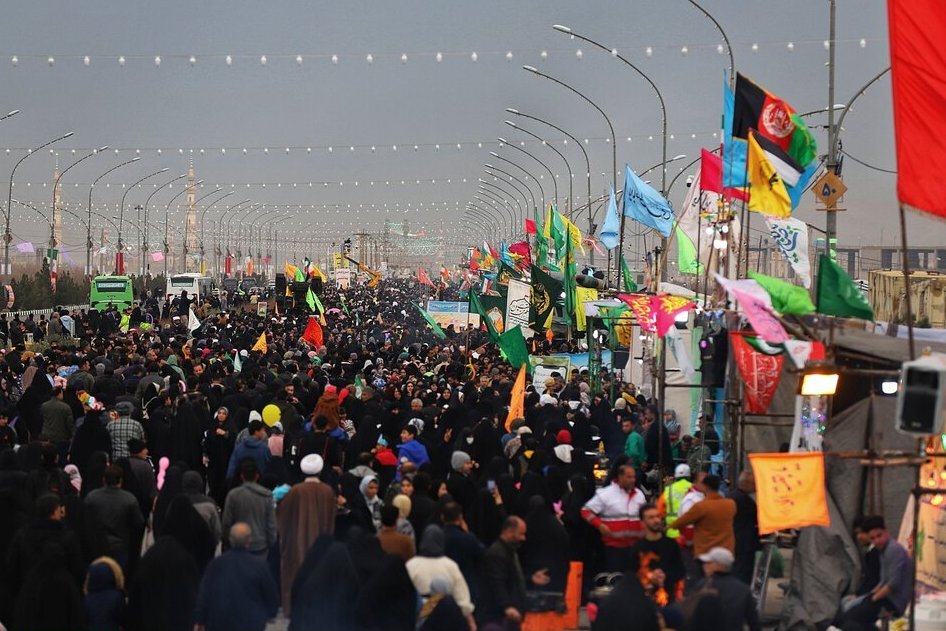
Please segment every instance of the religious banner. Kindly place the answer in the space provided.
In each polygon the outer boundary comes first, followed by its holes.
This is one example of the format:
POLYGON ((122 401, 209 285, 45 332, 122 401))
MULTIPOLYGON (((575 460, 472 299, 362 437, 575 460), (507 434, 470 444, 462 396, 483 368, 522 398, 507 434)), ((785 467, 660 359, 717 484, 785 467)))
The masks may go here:
POLYGON ((748 279, 734 281, 716 274, 716 279, 726 290, 731 298, 739 303, 740 310, 746 317, 754 330, 762 340, 771 343, 781 343, 790 339, 777 317, 772 312, 771 296, 754 280, 748 279))
POLYGON ((670 329, 674 326, 676 315, 695 308, 696 304, 687 298, 666 294, 654 296, 651 299, 651 306, 657 334, 661 337, 665 336, 670 329))
POLYGON ((756 494, 759 534, 764 535, 781 530, 815 526, 830 526, 825 485, 824 457, 822 453, 757 453, 748 455, 756 483, 756 494))
POLYGON ((529 325, 529 319, 531 303, 531 284, 511 278, 508 281, 508 291, 506 299, 505 327, 507 330, 519 325, 525 327, 529 325))
POLYGON ((771 237, 790 264, 794 272, 805 288, 811 288, 811 270, 808 252, 808 227, 806 223, 794 217, 783 218, 767 217, 765 219, 771 237))
POLYGON ((637 320, 637 323, 644 332, 656 332, 656 327, 653 310, 653 304, 651 300, 651 296, 644 294, 618 294, 616 297, 629 306, 637 320))
POLYGON ((744 403, 746 412, 750 414, 765 414, 778 386, 784 362, 784 355, 770 356, 756 351, 749 345, 740 333, 730 333, 731 347, 744 388, 744 403))

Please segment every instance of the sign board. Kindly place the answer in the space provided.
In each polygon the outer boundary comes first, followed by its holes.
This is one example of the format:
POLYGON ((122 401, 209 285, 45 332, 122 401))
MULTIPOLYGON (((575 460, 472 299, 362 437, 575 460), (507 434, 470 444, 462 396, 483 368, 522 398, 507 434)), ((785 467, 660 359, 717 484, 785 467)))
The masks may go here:
POLYGON ((833 209, 839 200, 848 189, 841 179, 833 172, 829 170, 826 174, 815 183, 813 189, 818 200, 825 204, 826 208, 833 209))
POLYGON ((341 253, 333 253, 333 266, 336 270, 343 267, 343 257, 341 253))
POLYGON ((267 316, 267 311, 268 305, 266 302, 257 302, 257 315, 263 317, 267 316))
POLYGON ((351 280, 351 270, 348 268, 336 268, 334 272, 337 285, 340 288, 346 289, 349 287, 351 280))
POLYGON ((534 388, 540 395, 545 393, 545 381, 552 376, 552 373, 558 373, 566 382, 570 374, 570 358, 567 356, 552 357, 546 356, 536 356, 530 355, 530 363, 532 366, 534 388))
POLYGON ((480 317, 478 313, 469 313, 469 306, 467 302, 442 301, 428 301, 427 306, 427 310, 430 315, 442 329, 452 325, 457 331, 466 329, 468 324, 472 328, 478 328, 480 324, 480 317))

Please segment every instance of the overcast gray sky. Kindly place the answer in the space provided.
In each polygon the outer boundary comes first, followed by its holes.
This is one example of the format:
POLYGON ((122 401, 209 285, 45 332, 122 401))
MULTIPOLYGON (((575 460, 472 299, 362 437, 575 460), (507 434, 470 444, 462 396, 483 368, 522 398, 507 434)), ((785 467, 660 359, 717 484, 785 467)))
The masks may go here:
MULTIPOLYGON (((503 125, 508 106, 549 120, 588 142, 595 196, 607 190, 611 167, 607 128, 599 114, 568 91, 520 69, 530 63, 586 93, 611 117, 617 137, 618 162, 642 170, 660 161, 660 118, 655 95, 643 80, 606 53, 551 30, 561 23, 619 50, 652 78, 668 103, 669 155, 697 156, 701 146, 717 146, 723 73, 729 58, 716 52, 722 40, 713 25, 685 0, 600 1, 348 2, 213 0, 29 2, 7 3, 0 31, 0 111, 23 110, 0 124, 0 178, 4 180, 23 149, 74 130, 75 136, 57 145, 63 167, 91 148, 106 144, 119 149, 83 162, 65 175, 63 197, 70 208, 85 209, 91 180, 140 150, 141 161, 107 176, 94 191, 96 209, 112 216, 127 184, 164 166, 171 170, 147 183, 161 184, 186 170, 190 158, 205 183, 200 196, 217 184, 237 191, 226 200, 297 206, 291 230, 343 237, 360 229, 379 231, 384 221, 409 221, 412 230, 457 232, 452 223, 472 196, 498 136, 521 141, 559 176, 560 198, 568 188, 564 164, 550 149, 503 125)), ((737 68, 803 112, 826 106, 828 9, 826 0, 706 0, 705 7, 719 20, 732 42, 737 68)), ((886 4, 875 0, 839 0, 836 102, 842 103, 888 63, 886 4)), ((845 160, 844 177, 849 188, 840 222, 840 246, 897 242, 895 177, 845 160)), ((860 161, 895 170, 889 78, 862 97, 844 122, 843 147, 860 161)), ((43 151, 17 170, 14 197, 49 208, 54 157, 43 151)), ((533 123, 527 128, 558 143, 576 174, 575 193, 584 198, 583 159, 573 146, 564 147, 561 134, 533 123)), ((29 210, 14 207, 16 237, 41 242, 48 232, 29 210)), ((911 219, 913 243, 943 243, 944 228, 937 221, 911 219)), ((824 226, 810 193, 796 215, 824 226)), ((541 167, 508 147, 500 152, 539 175, 541 167)), ((175 185, 156 194, 151 206, 162 208, 180 188, 175 185)), ((144 201, 152 189, 129 192, 126 208, 144 201)), ((83 249, 82 235, 66 234, 66 248, 83 249)), ((679 207, 685 188, 678 184, 670 198, 679 207)), ((541 182, 549 198, 553 189, 547 173, 541 182)), ((182 213, 174 212, 171 225, 181 225, 182 213)))

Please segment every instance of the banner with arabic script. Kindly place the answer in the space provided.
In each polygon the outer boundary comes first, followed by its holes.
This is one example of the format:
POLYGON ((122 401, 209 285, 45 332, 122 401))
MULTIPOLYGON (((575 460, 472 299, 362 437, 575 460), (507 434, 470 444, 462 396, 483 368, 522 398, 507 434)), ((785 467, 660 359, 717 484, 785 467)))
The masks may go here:
POLYGON ((811 269, 808 251, 808 227, 806 223, 794 217, 782 218, 766 217, 766 222, 771 237, 790 264, 797 277, 805 288, 811 288, 811 269))

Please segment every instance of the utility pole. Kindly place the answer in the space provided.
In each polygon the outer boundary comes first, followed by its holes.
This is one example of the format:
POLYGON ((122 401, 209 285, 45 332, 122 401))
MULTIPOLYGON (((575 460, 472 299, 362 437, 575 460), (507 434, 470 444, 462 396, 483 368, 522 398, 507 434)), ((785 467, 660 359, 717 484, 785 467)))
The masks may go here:
MULTIPOLYGON (((835 124, 834 106, 836 47, 836 0, 829 0, 829 38, 828 85, 828 151, 826 164, 828 172, 837 175, 838 165, 838 130, 835 124)), ((832 260, 836 260, 837 240, 837 211, 833 208, 826 208, 826 244, 827 254, 832 260)))

